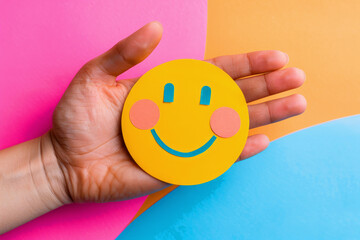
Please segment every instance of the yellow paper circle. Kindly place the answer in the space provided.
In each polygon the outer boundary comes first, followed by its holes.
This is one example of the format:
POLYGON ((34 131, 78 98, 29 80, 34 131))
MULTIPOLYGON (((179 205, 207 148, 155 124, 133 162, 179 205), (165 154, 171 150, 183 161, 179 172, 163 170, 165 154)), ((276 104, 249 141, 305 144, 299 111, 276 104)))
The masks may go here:
POLYGON ((143 75, 132 88, 125 102, 122 114, 122 130, 125 143, 128 150, 135 161, 145 172, 158 179, 168 183, 179 185, 191 185, 203 183, 212 180, 224 173, 238 159, 247 139, 249 127, 249 119, 246 101, 240 89, 231 77, 218 67, 203 61, 188 59, 181 59, 168 62, 155 67, 143 75), (166 151, 155 139, 151 129, 147 130, 138 129, 131 122, 129 118, 129 112, 134 103, 143 99, 148 99, 156 103, 160 110, 159 120, 153 128, 160 139, 169 147, 175 151, 186 153, 199 149, 211 139, 217 137, 210 147, 205 151, 195 156, 189 157, 177 156, 166 151), (220 107, 227 107, 232 108, 239 114, 241 122, 240 129, 233 137, 223 138, 215 135, 210 126, 210 119, 213 112, 220 107), (174 96, 172 102, 164 102, 164 88, 167 83, 172 83, 174 87, 174 96), (211 91, 210 105, 200 104, 201 91, 204 86, 210 87, 211 91))

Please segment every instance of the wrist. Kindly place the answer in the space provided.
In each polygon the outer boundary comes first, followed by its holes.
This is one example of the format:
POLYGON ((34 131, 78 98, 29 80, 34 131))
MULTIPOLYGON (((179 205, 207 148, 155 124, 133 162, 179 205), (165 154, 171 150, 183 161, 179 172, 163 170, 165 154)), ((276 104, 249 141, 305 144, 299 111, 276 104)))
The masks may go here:
POLYGON ((33 219, 62 205, 70 202, 66 189, 65 181, 54 150, 49 133, 43 136, 0 151, 0 234, 33 219))
POLYGON ((35 166, 31 168, 32 176, 38 176, 33 178, 35 186, 41 186, 38 190, 40 196, 41 196, 46 200, 49 210, 51 210, 63 205, 71 202, 66 185, 64 174, 59 161, 56 154, 51 137, 50 132, 48 132, 40 137, 38 142, 37 150, 38 148, 38 164, 31 164, 35 166))

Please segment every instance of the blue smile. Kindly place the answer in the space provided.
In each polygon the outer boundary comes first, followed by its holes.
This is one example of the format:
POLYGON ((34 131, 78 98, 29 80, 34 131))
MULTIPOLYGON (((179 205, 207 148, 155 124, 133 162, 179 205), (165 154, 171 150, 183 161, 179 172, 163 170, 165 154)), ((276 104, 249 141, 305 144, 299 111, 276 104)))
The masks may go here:
POLYGON ((159 145, 162 148, 169 153, 179 157, 193 157, 198 155, 204 152, 213 144, 217 137, 216 136, 212 136, 211 139, 202 146, 199 148, 193 151, 189 152, 183 152, 177 151, 167 146, 160 138, 157 134, 154 128, 153 130, 152 128, 151 132, 155 140, 159 145))

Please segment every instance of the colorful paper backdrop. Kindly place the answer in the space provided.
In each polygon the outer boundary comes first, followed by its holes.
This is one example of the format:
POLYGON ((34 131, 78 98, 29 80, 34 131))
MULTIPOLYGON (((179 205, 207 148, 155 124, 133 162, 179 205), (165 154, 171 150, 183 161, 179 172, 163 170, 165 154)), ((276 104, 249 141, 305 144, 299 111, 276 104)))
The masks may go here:
MULTIPOLYGON (((50 128, 52 112, 67 86, 79 68, 90 59, 105 51, 117 42, 150 21, 155 20, 161 21, 164 27, 163 39, 153 54, 141 64, 120 77, 125 78, 138 76, 158 64, 177 58, 188 58, 203 59, 205 46, 207 5, 205 0, 197 1, 186 0, 170 1, 143 0, 139 1, 96 0, 84 1, 56 1, 27 0, 23 1, 0 1, 0 149, 40 136, 50 128)), ((30 222, 2 236, 1 239, 114 239, 134 216, 146 198, 142 197, 134 200, 113 203, 73 205, 63 207, 30 222)))
POLYGON ((300 129, 330 120, 359 113, 360 99, 358 94, 360 90, 360 76, 358 58, 360 54, 360 2, 355 0, 334 1, 324 0, 307 1, 279 0, 268 1, 256 0, 249 1, 243 0, 208 0, 208 26, 205 56, 207 58, 225 54, 232 54, 251 51, 269 49, 277 49, 286 52, 290 57, 289 67, 299 67, 305 71, 307 79, 303 87, 298 90, 292 90, 304 95, 309 103, 306 112, 301 116, 254 130, 252 133, 265 133, 274 139, 294 131, 300 129))
MULTIPOLYGON (((360 98, 357 93, 360 89, 360 74, 357 70, 360 38, 360 2, 354 0, 336 1, 319 0, 315 1, 294 1, 276 0, 271 2, 258 0, 250 1, 241 0, 177 1, 112 1, 102 1, 55 1, 57 2, 29 1, 3 3, 0 9, 0 117, 0 148, 4 148, 40 135, 50 127, 50 116, 55 106, 75 72, 85 62, 108 48, 120 39, 150 20, 156 19, 164 22, 165 32, 164 39, 155 53, 143 64, 126 74, 127 77, 142 73, 158 63, 176 58, 186 57, 202 59, 204 53, 206 26, 207 21, 207 30, 205 58, 226 54, 232 54, 265 49, 277 49, 287 52, 291 58, 288 66, 295 66, 304 69, 307 75, 307 81, 301 89, 295 91, 304 94, 308 101, 308 108, 305 114, 283 122, 274 124, 251 131, 251 133, 265 132, 273 140, 297 130, 330 120, 359 113, 360 98), (208 18, 206 21, 206 8, 208 8, 208 18)), ((96 205, 69 206, 50 213, 5 235, 9 237, 30 236, 35 237, 50 231, 47 236, 61 232, 65 237, 69 236, 72 224, 79 228, 79 232, 89 236, 94 231, 94 238, 116 236, 142 204, 138 215, 175 187, 150 195, 142 206, 144 198, 126 202, 96 205), (112 223, 107 221, 108 216, 123 218, 112 223), (80 225, 91 223, 87 227, 88 235, 80 225), (92 226, 99 226, 98 230, 93 230, 92 226), (102 225, 96 225, 102 221, 106 222, 102 225), (80 213, 80 218, 73 218, 80 213), (66 218, 69 224, 63 222, 66 218)))

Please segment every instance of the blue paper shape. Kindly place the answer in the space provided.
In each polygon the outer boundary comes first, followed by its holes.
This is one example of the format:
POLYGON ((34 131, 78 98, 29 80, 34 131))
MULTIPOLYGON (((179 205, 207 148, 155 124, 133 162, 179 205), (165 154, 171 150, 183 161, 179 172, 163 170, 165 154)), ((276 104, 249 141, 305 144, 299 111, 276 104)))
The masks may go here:
POLYGON ((121 234, 117 239, 248 239, 254 240, 309 239, 360 239, 360 114, 322 124, 290 134, 272 142, 267 150, 251 158, 233 165, 231 169, 220 177, 210 182, 194 186, 180 186, 155 204, 131 223, 121 234))
POLYGON ((202 105, 208 105, 210 104, 211 96, 211 88, 208 86, 203 86, 201 90, 200 103, 202 105))
POLYGON ((174 85, 171 83, 167 83, 164 87, 164 93, 163 102, 169 103, 174 101, 174 85))

